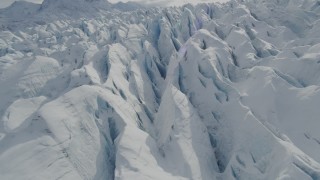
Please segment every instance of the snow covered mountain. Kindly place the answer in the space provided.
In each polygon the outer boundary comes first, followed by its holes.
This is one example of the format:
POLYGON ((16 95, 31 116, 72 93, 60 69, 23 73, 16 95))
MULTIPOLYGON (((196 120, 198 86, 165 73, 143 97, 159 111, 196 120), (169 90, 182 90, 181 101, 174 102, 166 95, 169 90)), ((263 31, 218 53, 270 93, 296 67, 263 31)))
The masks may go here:
POLYGON ((233 0, 224 4, 203 4, 164 8, 146 8, 134 3, 111 4, 103 0, 45 0, 42 5, 18 2, 0 12, 0 180, 82 179, 86 180, 125 179, 167 180, 188 179, 197 180, 232 179, 257 180, 320 179, 320 2, 313 0, 233 0))

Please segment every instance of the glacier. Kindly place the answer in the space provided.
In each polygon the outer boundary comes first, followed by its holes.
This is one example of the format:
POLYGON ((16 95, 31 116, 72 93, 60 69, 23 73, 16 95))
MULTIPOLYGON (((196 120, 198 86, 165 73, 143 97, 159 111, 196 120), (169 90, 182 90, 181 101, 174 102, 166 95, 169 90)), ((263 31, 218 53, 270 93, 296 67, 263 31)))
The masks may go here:
POLYGON ((172 180, 225 180, 259 180, 319 180, 320 174, 320 2, 313 0, 234 0, 224 3, 207 3, 174 7, 147 7, 137 3, 110 3, 104 0, 46 0, 41 4, 19 1, 0 11, 0 180, 44 180, 72 179, 97 180, 121 179, 172 180))

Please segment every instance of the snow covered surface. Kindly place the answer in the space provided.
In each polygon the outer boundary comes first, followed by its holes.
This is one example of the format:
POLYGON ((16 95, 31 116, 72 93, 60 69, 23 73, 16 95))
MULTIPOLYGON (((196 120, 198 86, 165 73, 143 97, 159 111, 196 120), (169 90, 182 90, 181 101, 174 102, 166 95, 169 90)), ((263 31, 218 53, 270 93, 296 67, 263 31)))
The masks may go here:
MULTIPOLYGON (((161 7, 170 6, 181 6, 185 4, 191 3, 192 4, 207 3, 218 2, 222 3, 225 2, 229 1, 227 0, 196 0, 198 1, 192 0, 107 0, 111 3, 116 4, 118 3, 124 6, 128 6, 128 3, 137 3, 144 6, 163 6, 161 7)), ((16 1, 24 1, 31 2, 35 3, 40 4, 44 1, 42 0, 1 0, 0 3, 0 8, 4 8, 9 6, 16 1)))
POLYGON ((192 0, 110 0, 108 1, 112 3, 125 2, 133 2, 138 3, 142 5, 153 6, 161 6, 163 7, 168 6, 166 7, 173 6, 182 6, 189 3, 191 4, 208 3, 218 2, 221 3, 227 2, 228 0, 192 0))
POLYGON ((10 180, 30 179, 34 180, 53 179, 91 179, 95 180, 106 179, 181 179, 210 180, 214 179, 315 180, 320 179, 320 33, 320 3, 312 0, 241 0, 220 4, 203 4, 164 8, 146 8, 134 3, 111 4, 103 0, 45 0, 42 5, 25 2, 17 2, 0 12, 0 179, 10 180))

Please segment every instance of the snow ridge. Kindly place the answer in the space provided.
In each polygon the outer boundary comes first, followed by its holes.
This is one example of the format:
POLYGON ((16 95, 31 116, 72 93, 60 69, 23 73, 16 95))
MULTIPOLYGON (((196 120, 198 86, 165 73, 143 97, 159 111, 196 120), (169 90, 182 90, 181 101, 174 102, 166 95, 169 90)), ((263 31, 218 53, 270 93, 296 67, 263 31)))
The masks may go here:
POLYGON ((320 179, 320 133, 319 129, 320 75, 320 18, 320 3, 310 0, 265 1, 261 0, 234 0, 224 4, 203 4, 164 8, 146 8, 136 4, 111 4, 103 0, 46 0, 41 6, 20 1, 0 11, 0 170, 0 179, 177 179, 211 180, 216 179, 310 179, 315 180, 320 179))

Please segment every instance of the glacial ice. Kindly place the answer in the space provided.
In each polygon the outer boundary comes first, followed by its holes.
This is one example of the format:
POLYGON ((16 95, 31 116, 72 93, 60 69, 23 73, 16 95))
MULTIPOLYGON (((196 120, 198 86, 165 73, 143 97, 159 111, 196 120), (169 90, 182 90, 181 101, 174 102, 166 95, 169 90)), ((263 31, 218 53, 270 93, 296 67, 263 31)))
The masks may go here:
POLYGON ((45 0, 42 5, 25 2, 17 2, 7 8, 0 10, 0 179, 16 180, 25 179, 94 179, 188 179, 201 180, 224 179, 262 179, 266 180, 305 179, 320 180, 320 113, 319 109, 320 95, 320 10, 319 2, 311 0, 268 0, 232 0, 226 3, 187 5, 180 7, 147 7, 134 3, 112 4, 103 0, 45 0))

